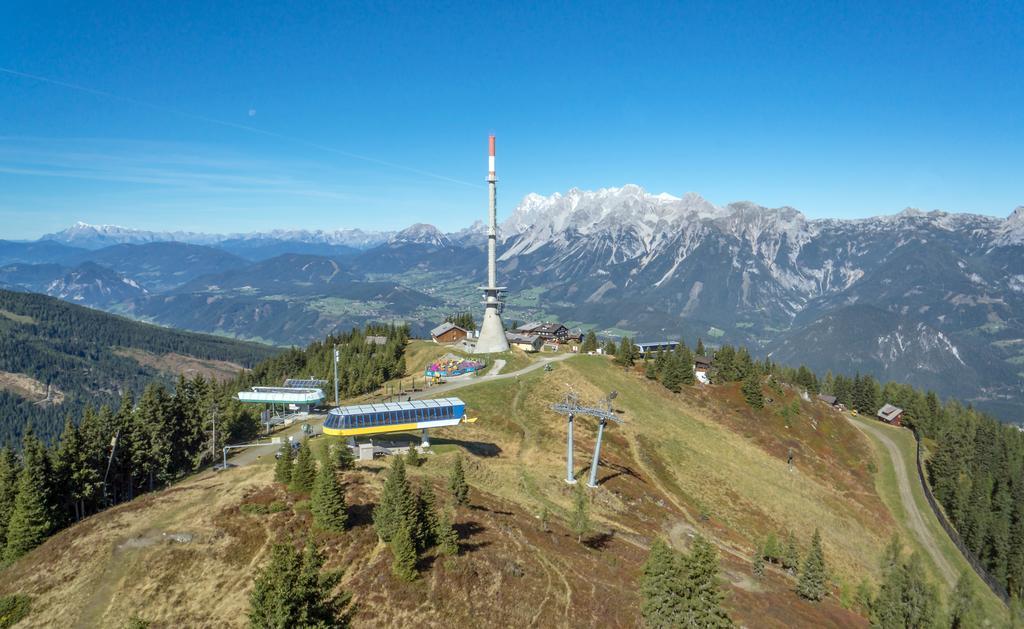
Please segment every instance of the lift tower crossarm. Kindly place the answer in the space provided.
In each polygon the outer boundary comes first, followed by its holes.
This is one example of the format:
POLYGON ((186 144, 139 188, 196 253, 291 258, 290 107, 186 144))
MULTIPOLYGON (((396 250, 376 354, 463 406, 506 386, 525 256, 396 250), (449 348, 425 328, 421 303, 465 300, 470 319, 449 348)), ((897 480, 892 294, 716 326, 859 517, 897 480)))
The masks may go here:
POLYGON ((567 444, 567 470, 566 483, 575 484, 573 465, 573 434, 574 416, 579 415, 593 416, 599 420, 598 433, 593 460, 592 461, 588 486, 592 488, 596 488, 597 469, 604 428, 609 420, 621 425, 623 421, 619 419, 611 408, 611 401, 617 394, 613 392, 607 399, 609 405, 607 409, 593 407, 581 406, 578 401, 578 397, 574 394, 567 395, 564 402, 555 404, 551 407, 554 411, 567 416, 568 421, 567 444))

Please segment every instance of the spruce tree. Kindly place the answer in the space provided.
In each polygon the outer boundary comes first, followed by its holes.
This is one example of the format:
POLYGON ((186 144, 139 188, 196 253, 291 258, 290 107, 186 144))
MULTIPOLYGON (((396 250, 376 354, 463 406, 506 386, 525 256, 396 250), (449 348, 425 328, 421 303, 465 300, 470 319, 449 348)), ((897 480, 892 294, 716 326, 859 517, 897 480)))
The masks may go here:
POLYGON ((685 577, 683 573, 684 567, 682 560, 660 537, 652 545, 644 565, 640 581, 640 591, 642 598, 641 611, 645 627, 661 629, 681 626, 683 619, 682 599, 685 577))
POLYGON ((281 446, 275 467, 274 476, 274 480, 280 483, 289 484, 292 478, 293 466, 292 447, 288 442, 284 442, 281 446))
POLYGON ((331 451, 333 455, 333 461, 336 470, 345 471, 353 469, 355 465, 355 458, 347 444, 343 443, 337 443, 332 446, 331 451))
POLYGON ((981 626, 981 619, 978 609, 978 603, 973 587, 972 576, 969 572, 965 571, 960 575, 950 602, 949 625, 950 629, 968 629, 981 626))
POLYGON ((405 467, 401 457, 395 456, 392 460, 378 505, 373 509, 373 522, 379 537, 384 541, 390 543, 400 527, 409 527, 409 520, 414 508, 413 497, 409 487, 405 472, 405 467))
POLYGON ((583 536, 589 532, 591 525, 588 512, 588 504, 586 495, 581 484, 577 483, 574 487, 574 502, 573 511, 571 515, 570 527, 573 532, 577 534, 578 542, 582 543, 583 536))
POLYGON ((303 553, 298 583, 302 596, 302 605, 296 618, 298 626, 315 628, 338 627, 347 627, 350 623, 350 618, 341 612, 350 602, 350 597, 346 592, 334 596, 332 592, 341 579, 342 573, 334 571, 323 572, 324 557, 310 539, 307 544, 303 553))
POLYGON ((598 346, 598 341, 595 332, 592 330, 588 330, 581 348, 581 352, 585 353, 597 351, 598 346))
POLYGON ((815 529, 808 554, 804 561, 797 587, 797 593, 803 598, 815 601, 821 601, 827 594, 827 571, 824 558, 819 531, 815 529))
POLYGON ((457 532, 454 528, 452 514, 447 510, 443 510, 436 522, 436 527, 434 536, 437 544, 441 552, 447 555, 452 556, 457 555, 459 550, 459 537, 457 532))
POLYGON ((675 352, 675 356, 680 374, 680 380, 681 384, 689 386, 695 384, 694 363, 693 356, 688 347, 681 341, 675 352))
POLYGON ((732 627, 733 624, 723 606, 724 595, 718 584, 718 564, 717 553, 713 545, 700 535, 696 535, 690 553, 685 561, 686 574, 682 596, 683 614, 682 626, 708 628, 719 628, 732 627))
POLYGON ((4 447, 0 452, 0 560, 3 556, 3 551, 7 535, 8 524, 14 509, 17 490, 19 471, 18 462, 12 450, 8 447, 4 447))
POLYGON ((770 532, 767 537, 763 547, 764 557, 770 562, 779 564, 782 554, 778 540, 774 532, 770 532))
POLYGON ((405 456, 405 463, 407 467, 418 467, 420 463, 420 458, 415 446, 411 445, 408 449, 405 456))
POLYGON ((336 532, 340 532, 345 529, 347 521, 347 506, 343 489, 337 479, 332 461, 323 461, 315 480, 312 492, 310 508, 313 516, 314 525, 321 529, 336 532))
POLYGON ((792 531, 787 532, 785 546, 782 552, 781 561, 781 566, 792 574, 796 574, 800 567, 800 552, 796 537, 792 531))
POLYGON ((756 548, 752 560, 752 572, 755 577, 759 578, 764 575, 765 565, 764 550, 761 548, 756 548))
POLYGON ((658 375, 655 360, 646 360, 644 367, 645 377, 648 379, 653 380, 657 379, 658 375))
POLYGON ((754 369, 745 379, 742 388, 742 392, 747 403, 753 408, 760 409, 764 407, 764 398, 761 385, 760 376, 754 369))
POLYGON ((457 456, 454 462, 449 481, 449 490, 451 491, 455 504, 459 506, 465 506, 469 504, 469 486, 466 480, 461 456, 457 456))
POLYGON ((617 363, 626 367, 633 367, 635 360, 635 355, 636 349, 631 340, 628 336, 624 336, 621 340, 620 344, 616 352, 616 361, 617 363))
POLYGON ((417 577, 416 563, 418 558, 415 545, 408 525, 403 522, 396 531, 390 544, 393 556, 392 571, 397 577, 405 581, 414 581, 417 577))
POLYGON ((860 611, 869 616, 871 611, 872 603, 874 597, 872 585, 865 576, 858 584, 855 594, 855 602, 860 611))
POLYGON ((296 584, 299 578, 301 563, 299 556, 289 544, 276 544, 271 548, 271 560, 258 574, 250 598, 249 623, 254 628, 264 628, 283 629, 290 626, 300 605, 296 584))
POLYGON ((292 472, 291 487, 294 491, 306 493, 311 492, 316 476, 316 465, 310 448, 308 439, 303 439, 300 446, 292 472))
POLYGON ((417 550, 422 552, 434 545, 436 541, 436 533, 438 526, 438 517, 433 490, 429 487, 419 487, 414 496, 414 515, 410 525, 410 532, 417 550))
POLYGON ((270 562, 258 573, 250 598, 249 622, 251 627, 263 629, 289 629, 293 627, 347 627, 350 619, 342 612, 349 599, 347 594, 334 595, 330 594, 341 577, 336 573, 322 573, 323 558, 312 544, 307 545, 305 552, 301 554, 289 544, 276 544, 272 547, 270 562))
POLYGON ((24 458, 23 465, 18 477, 17 492, 7 529, 4 560, 10 562, 20 557, 43 542, 53 529, 54 521, 49 502, 48 480, 50 469, 48 457, 44 447, 30 431, 24 441, 24 458))
POLYGON ((678 356, 673 352, 669 352, 664 360, 664 367, 661 374, 661 381, 663 386, 671 392, 679 392, 685 380, 685 367, 681 362, 678 356))
POLYGON ((876 598, 871 605, 872 625, 880 628, 919 627, 930 627, 934 624, 939 604, 937 590, 927 579, 919 556, 915 553, 905 562, 898 559, 896 565, 891 565, 892 553, 888 547, 882 566, 890 566, 883 575, 883 580, 876 598))
POLYGON ((701 338, 699 336, 697 342, 695 349, 696 355, 701 356, 706 356, 705 348, 701 338))

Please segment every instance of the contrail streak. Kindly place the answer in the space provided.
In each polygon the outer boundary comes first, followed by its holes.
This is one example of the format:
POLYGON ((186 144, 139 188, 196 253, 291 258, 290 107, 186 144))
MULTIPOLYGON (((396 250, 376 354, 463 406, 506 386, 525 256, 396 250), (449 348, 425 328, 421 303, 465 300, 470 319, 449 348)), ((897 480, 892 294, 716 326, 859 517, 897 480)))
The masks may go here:
POLYGON ((207 123, 249 132, 309 147, 322 151, 371 163, 469 187, 478 188, 482 186, 443 175, 383 160, 338 149, 303 139, 251 126, 218 119, 165 106, 76 84, 19 71, 0 66, 0 73, 36 81, 148 108, 162 112, 207 123))

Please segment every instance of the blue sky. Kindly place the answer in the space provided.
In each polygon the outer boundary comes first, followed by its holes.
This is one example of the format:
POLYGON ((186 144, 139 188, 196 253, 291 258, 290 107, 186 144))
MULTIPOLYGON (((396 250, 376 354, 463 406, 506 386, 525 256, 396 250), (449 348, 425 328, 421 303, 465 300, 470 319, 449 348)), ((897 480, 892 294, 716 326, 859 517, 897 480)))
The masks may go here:
POLYGON ((247 231, 279 227, 394 229, 422 220, 453 230, 485 215, 486 134, 498 134, 499 212, 507 214, 524 194, 638 183, 653 192, 698 192, 716 204, 748 199, 769 206, 791 205, 814 217, 854 217, 896 212, 907 206, 1005 216, 1024 201, 1024 3, 738 2, 361 3, 217 2, 52 2, 9 0, 0 6, 0 80, 0 238, 32 238, 79 220, 157 229, 247 231))

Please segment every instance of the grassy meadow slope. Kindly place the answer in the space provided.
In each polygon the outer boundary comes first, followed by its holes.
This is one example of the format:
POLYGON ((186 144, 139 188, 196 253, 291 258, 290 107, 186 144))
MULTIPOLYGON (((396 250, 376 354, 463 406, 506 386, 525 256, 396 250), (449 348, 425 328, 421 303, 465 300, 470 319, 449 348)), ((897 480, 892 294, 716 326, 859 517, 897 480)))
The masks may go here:
MULTIPOLYGON (((866 627, 863 617, 841 606, 861 578, 877 579, 878 558, 892 530, 904 530, 876 489, 872 443, 843 417, 816 403, 801 402, 801 414, 787 426, 772 404, 761 413, 748 409, 736 387, 698 387, 677 395, 600 357, 581 356, 514 378, 480 382, 451 393, 464 398, 477 422, 436 432, 432 454, 409 474, 415 483, 431 483, 443 503, 448 503, 445 481, 455 455, 464 454, 473 505, 456 513, 462 551, 456 558, 428 555, 421 560, 421 579, 407 585, 390 576, 390 551, 376 540, 369 514, 382 486, 386 461, 376 461, 344 474, 353 528, 341 535, 317 534, 332 567, 345 570, 343 586, 354 594, 357 626, 458 626, 637 626, 640 599, 635 585, 649 545, 657 535, 684 549, 696 531, 712 537, 719 547, 728 606, 734 619, 749 627, 866 627), (625 424, 607 429, 597 489, 590 492, 594 530, 584 546, 565 527, 573 492, 564 482, 565 420, 548 409, 571 388, 586 401, 597 402, 612 388, 620 392, 614 404, 625 424), (795 580, 770 566, 761 580, 752 578, 750 556, 768 532, 794 531, 805 548, 815 527, 820 527, 826 555, 839 590, 819 605, 802 601, 793 592, 795 580), (550 530, 544 531, 538 515, 550 513, 550 530), (795 471, 787 469, 788 450, 795 453, 795 471)), ((248 592, 273 540, 302 539, 311 522, 307 506, 272 482, 270 451, 260 463, 215 474, 207 472, 94 517, 62 532, 0 574, 0 593, 23 592, 33 596, 33 610, 22 626, 85 625, 119 626, 135 614, 160 626, 244 626, 248 592), (257 515, 243 504, 284 502, 281 512, 257 515), (187 544, 170 541, 164 534, 192 534, 187 544)), ((589 466, 595 432, 593 421, 579 419, 576 431, 576 471, 582 481, 589 466)), ((332 437, 313 440, 317 450, 328 446, 332 437)))

